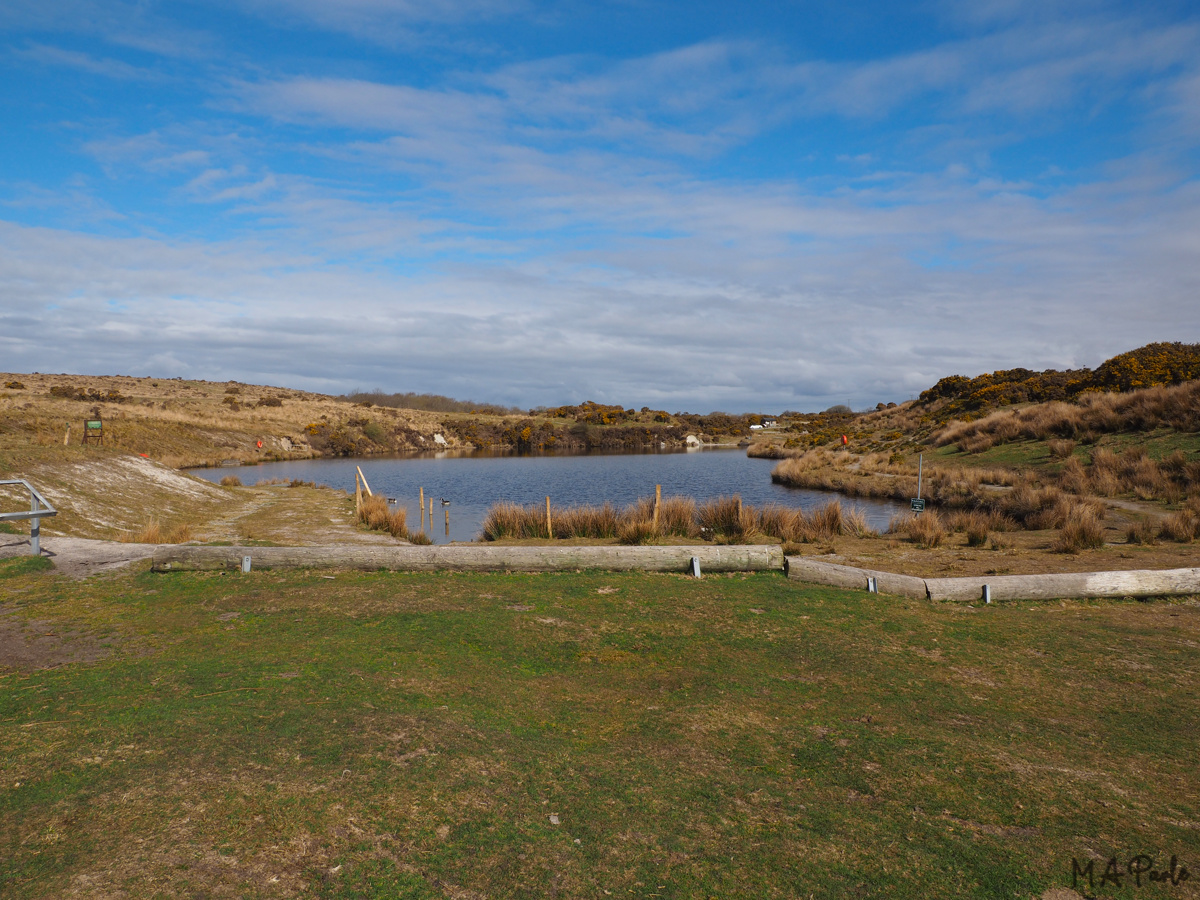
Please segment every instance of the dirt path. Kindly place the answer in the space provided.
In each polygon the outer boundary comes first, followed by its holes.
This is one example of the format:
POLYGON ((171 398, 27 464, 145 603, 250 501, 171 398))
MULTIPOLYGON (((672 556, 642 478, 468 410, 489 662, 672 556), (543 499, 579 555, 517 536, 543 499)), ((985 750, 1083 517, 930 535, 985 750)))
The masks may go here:
MULTIPOLYGON (((44 536, 41 540, 42 555, 53 561, 57 571, 70 577, 81 578, 116 570, 138 561, 150 558, 155 548, 154 544, 136 544, 94 540, 62 536, 44 536)), ((0 559, 30 555, 30 545, 28 536, 0 534, 0 559)))

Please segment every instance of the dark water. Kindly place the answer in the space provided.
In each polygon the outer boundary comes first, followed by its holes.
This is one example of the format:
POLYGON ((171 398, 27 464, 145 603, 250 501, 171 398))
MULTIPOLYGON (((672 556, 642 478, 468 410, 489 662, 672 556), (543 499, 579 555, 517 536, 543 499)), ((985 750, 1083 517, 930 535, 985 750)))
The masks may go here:
MULTIPOLYGON (((770 473, 776 461, 748 458, 742 450, 704 450, 675 453, 524 456, 477 453, 442 453, 356 459, 326 459, 267 463, 255 466, 197 469, 192 474, 217 482, 226 475, 236 475, 246 484, 273 478, 306 480, 353 492, 356 465, 360 466, 373 492, 393 498, 408 509, 409 529, 420 527, 419 488, 424 487, 426 501, 434 499, 432 530, 427 518, 425 528, 436 542, 477 540, 486 510, 497 501, 544 504, 547 494, 556 507, 611 502, 619 507, 654 494, 656 483, 662 486, 663 495, 687 495, 699 500, 738 493, 746 504, 757 506, 773 503, 811 511, 838 497, 825 492, 788 488, 771 483, 770 473), (450 525, 446 535, 445 513, 448 508, 450 525), (450 507, 442 507, 441 498, 452 501, 450 507)), ((903 509, 898 503, 873 501, 846 501, 862 510, 873 527, 883 529, 893 514, 903 509)))

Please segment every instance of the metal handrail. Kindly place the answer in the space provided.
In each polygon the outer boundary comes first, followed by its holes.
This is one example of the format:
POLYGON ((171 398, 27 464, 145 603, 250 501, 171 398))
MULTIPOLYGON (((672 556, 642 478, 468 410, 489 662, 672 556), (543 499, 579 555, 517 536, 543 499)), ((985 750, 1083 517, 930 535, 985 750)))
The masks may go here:
POLYGON ((32 519, 30 537, 31 555, 40 556, 40 519, 57 515, 57 510, 27 481, 23 479, 12 480, 0 480, 0 486, 7 485, 22 485, 29 491, 31 499, 31 508, 29 512, 0 513, 0 521, 32 519))

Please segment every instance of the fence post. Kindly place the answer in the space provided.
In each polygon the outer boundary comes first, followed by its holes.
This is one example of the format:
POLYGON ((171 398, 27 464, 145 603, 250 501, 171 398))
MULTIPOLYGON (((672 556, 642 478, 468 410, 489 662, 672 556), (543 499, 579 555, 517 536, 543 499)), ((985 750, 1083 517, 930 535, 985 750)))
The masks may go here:
POLYGON ((551 506, 550 497, 546 495, 546 523, 548 538, 553 539, 551 513, 551 506))
MULTIPOLYGON (((40 517, 33 517, 31 520, 31 535, 30 539, 32 556, 40 556, 40 517)), ((31 512, 37 512, 40 508, 37 497, 31 492, 31 512)))
POLYGON ((653 528, 657 531, 659 523, 659 511, 661 500, 661 485, 656 485, 656 491, 654 508, 653 513, 653 528))

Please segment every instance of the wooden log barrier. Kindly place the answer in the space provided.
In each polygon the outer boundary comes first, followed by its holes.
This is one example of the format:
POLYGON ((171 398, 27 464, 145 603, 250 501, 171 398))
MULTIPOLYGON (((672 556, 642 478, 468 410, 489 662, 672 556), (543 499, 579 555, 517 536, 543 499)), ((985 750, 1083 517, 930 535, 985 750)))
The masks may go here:
POLYGON ((510 547, 481 545, 368 547, 352 546, 294 547, 246 547, 187 545, 159 545, 153 554, 152 569, 158 572, 190 570, 240 570, 243 555, 252 557, 252 570, 278 568, 342 568, 364 570, 425 571, 519 571, 528 572, 591 569, 617 571, 637 571, 690 572, 692 557, 698 557, 704 572, 777 571, 783 568, 783 554, 779 545, 510 547))
POLYGON ((797 556, 786 557, 787 576, 801 581, 867 591, 868 578, 875 578, 880 593, 941 601, 982 602, 984 584, 989 585, 991 601, 1083 598, 1146 597, 1200 594, 1200 568, 995 576, 990 575, 949 578, 923 578, 833 564, 797 556))
POLYGON ((991 600, 1034 600, 1041 599, 1146 597, 1200 594, 1200 567, 1168 570, 1133 570, 1102 572, 939 578, 925 579, 929 598, 933 600, 964 601, 980 601, 984 583, 990 587, 991 600))
POLYGON ((880 571, 864 569, 823 562, 799 556, 790 556, 785 559, 788 578, 825 585, 867 591, 869 578, 876 578, 877 592, 887 594, 923 599, 927 598, 926 581, 921 578, 880 571))

